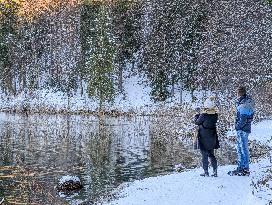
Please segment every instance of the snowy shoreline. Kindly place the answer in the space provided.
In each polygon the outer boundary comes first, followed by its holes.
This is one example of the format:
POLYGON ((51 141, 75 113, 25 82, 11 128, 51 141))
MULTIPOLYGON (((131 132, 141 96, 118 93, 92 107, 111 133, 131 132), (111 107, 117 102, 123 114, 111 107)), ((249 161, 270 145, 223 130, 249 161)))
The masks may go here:
MULTIPOLYGON (((23 113, 27 111, 31 113, 52 114, 97 114, 99 111, 99 103, 96 99, 90 98, 86 92, 82 94, 78 92, 73 93, 70 97, 66 93, 52 89, 47 89, 45 88, 31 92, 27 90, 15 96, 11 95, 7 95, 4 93, 0 93, 0 111, 12 113, 23 113)), ((176 105, 180 105, 180 91, 176 89, 174 96, 166 102, 160 103, 161 102, 155 103, 153 102, 150 95, 151 91, 151 87, 147 84, 142 82, 143 80, 138 76, 130 76, 130 78, 126 79, 124 83, 124 92, 117 95, 112 102, 105 102, 103 106, 103 110, 110 115, 127 115, 134 114, 145 115, 157 113, 153 111, 161 107, 168 108, 176 105)), ((192 105, 192 99, 191 92, 184 90, 182 93, 183 105, 192 105)), ((200 91, 193 94, 197 97, 199 101, 202 101, 204 93, 200 91)))
MULTIPOLYGON (((203 172, 201 168, 190 170, 180 173, 175 173, 164 176, 153 177, 128 183, 120 192, 116 194, 117 199, 112 201, 104 202, 104 205, 163 205, 178 204, 195 205, 199 204, 206 205, 261 205, 272 204, 272 186, 271 175, 269 175, 269 170, 271 173, 271 150, 265 158, 259 159, 257 163, 250 164, 251 173, 250 177, 228 176, 227 171, 235 169, 235 165, 220 166, 218 169, 219 178, 214 178, 210 177, 204 178, 198 175, 203 172)), ((261 143, 272 147, 272 136, 269 136, 269 132, 272 135, 272 120, 266 120, 253 125, 253 131, 249 138, 251 140, 255 140, 261 143)))

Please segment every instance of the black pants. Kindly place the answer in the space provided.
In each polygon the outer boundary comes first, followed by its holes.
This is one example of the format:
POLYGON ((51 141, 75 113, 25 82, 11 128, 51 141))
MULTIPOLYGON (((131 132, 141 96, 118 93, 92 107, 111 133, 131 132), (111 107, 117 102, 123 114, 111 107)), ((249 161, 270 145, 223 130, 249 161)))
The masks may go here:
POLYGON ((216 158, 214 154, 214 149, 210 150, 203 150, 201 149, 202 158, 202 162, 203 168, 205 172, 208 172, 208 167, 209 163, 208 158, 210 158, 211 162, 211 164, 213 168, 214 171, 217 170, 217 162, 216 158))

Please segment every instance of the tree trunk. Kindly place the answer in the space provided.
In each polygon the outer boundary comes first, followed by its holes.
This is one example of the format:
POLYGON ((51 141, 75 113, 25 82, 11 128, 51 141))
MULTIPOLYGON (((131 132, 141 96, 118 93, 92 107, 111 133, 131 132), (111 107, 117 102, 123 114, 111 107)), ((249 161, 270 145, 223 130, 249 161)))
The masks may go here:
POLYGON ((183 84, 181 79, 180 81, 180 104, 184 103, 183 102, 183 84))
POLYGON ((172 85, 171 90, 171 94, 172 102, 175 94, 175 80, 173 76, 172 78, 172 83, 171 81, 172 85))
POLYGON ((122 64, 119 68, 118 79, 119 77, 118 82, 118 89, 122 94, 123 92, 123 66, 122 64))

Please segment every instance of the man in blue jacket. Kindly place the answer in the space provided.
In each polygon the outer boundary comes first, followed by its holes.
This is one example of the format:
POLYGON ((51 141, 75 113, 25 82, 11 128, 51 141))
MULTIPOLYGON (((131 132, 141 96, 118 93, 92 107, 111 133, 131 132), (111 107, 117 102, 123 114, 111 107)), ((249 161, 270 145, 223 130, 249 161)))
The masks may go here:
POLYGON ((237 89, 237 93, 238 99, 236 103, 236 115, 235 128, 237 132, 237 156, 238 166, 236 170, 229 172, 230 175, 236 175, 243 176, 248 175, 250 174, 249 169, 249 154, 248 141, 248 137, 251 132, 251 124, 253 120, 254 112, 254 103, 250 96, 246 94, 246 88, 244 87, 240 87, 237 89))

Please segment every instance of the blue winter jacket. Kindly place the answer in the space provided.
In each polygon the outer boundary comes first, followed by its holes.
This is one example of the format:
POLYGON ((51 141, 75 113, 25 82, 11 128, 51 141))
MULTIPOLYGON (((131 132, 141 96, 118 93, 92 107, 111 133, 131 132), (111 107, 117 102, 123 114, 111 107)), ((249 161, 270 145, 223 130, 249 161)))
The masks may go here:
POLYGON ((244 95, 240 97, 236 103, 236 117, 235 128, 237 131, 240 130, 249 133, 251 132, 251 124, 253 119, 254 113, 254 103, 252 99, 247 95, 244 95))

